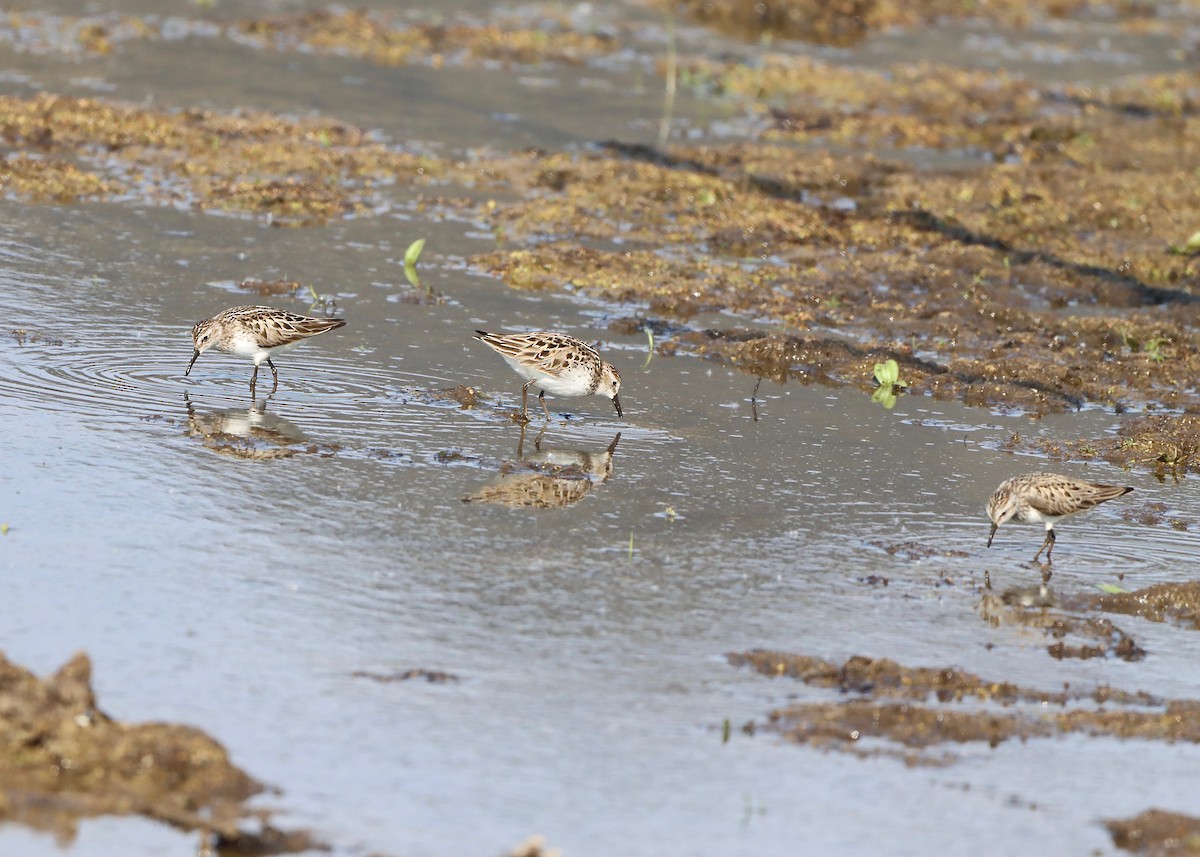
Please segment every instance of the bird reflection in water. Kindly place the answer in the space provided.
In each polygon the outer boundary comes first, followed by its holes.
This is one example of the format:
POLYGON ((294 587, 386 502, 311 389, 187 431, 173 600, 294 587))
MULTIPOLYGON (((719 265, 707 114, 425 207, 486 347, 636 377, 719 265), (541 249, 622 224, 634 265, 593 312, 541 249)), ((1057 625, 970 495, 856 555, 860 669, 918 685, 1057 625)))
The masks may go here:
POLYGON ((607 481, 613 472, 613 456, 622 434, 617 434, 604 450, 596 452, 581 449, 543 448, 541 443, 545 428, 534 439, 534 452, 525 454, 525 429, 523 425, 517 451, 517 461, 505 461, 499 478, 463 498, 463 502, 480 502, 497 504, 515 508, 564 508, 575 504, 599 485, 607 481))
POLYGON ((236 408, 205 412, 198 410, 185 393, 184 398, 187 409, 187 435, 199 440, 209 449, 217 453, 242 459, 257 460, 270 460, 289 457, 302 453, 314 453, 322 450, 310 442, 302 430, 292 422, 276 414, 267 412, 266 406, 271 397, 256 401, 247 408, 236 408))

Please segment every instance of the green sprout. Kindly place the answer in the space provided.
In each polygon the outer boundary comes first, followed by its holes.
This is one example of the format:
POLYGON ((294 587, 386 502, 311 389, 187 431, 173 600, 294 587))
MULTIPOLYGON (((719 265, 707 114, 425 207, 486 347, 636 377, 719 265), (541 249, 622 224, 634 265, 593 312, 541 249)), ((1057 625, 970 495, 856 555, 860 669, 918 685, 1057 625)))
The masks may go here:
POLYGON ((1188 256, 1200 254, 1200 231, 1193 233, 1182 247, 1173 244, 1168 246, 1168 252, 1175 255, 1188 255, 1188 256))
POLYGON ((1169 343, 1171 339, 1164 337, 1154 337, 1142 342, 1128 332, 1122 331, 1121 335, 1126 346, 1134 353, 1141 352, 1146 354, 1149 359, 1157 363, 1163 362, 1168 358, 1162 351, 1162 346, 1169 343))
POLYGON ((873 403, 882 404, 885 408, 890 410, 895 404, 897 399, 896 388, 906 388, 908 383, 899 379, 899 366, 896 360, 890 358, 882 363, 876 363, 874 367, 874 378, 879 385, 873 394, 871 399, 873 403))
POLYGON ((1101 584, 1097 584, 1097 588, 1106 594, 1121 594, 1129 591, 1115 584, 1103 583, 1101 584))
POLYGON ((422 238, 414 241, 408 246, 404 256, 404 269, 405 275, 409 283, 416 288, 420 288, 420 281, 416 269, 416 263, 423 249, 426 239, 422 238))
POLYGON ((649 326, 644 326, 648 341, 648 351, 646 359, 641 368, 644 370, 648 367, 654 354, 654 341, 652 332, 649 326))
POLYGON ((633 530, 631 530, 629 539, 628 548, 628 559, 632 560, 633 556, 634 546, 634 535, 633 530))

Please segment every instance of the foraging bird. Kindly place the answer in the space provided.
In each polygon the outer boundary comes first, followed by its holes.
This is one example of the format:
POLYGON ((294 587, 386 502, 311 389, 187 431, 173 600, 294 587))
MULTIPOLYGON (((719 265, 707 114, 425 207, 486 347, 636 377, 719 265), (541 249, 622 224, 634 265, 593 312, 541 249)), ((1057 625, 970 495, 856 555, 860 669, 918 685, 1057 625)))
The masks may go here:
POLYGON ((1049 564, 1056 538, 1053 527, 1061 519, 1130 492, 1133 488, 1092 483, 1057 474, 1038 473, 1018 476, 1003 481, 989 499, 987 509, 992 525, 987 544, 989 548, 998 527, 1010 519, 1030 523, 1045 522, 1046 538, 1034 557, 1035 563, 1044 549, 1049 564))
POLYGON ((271 359, 271 355, 292 349, 308 338, 345 325, 345 319, 317 318, 304 316, 265 306, 241 306, 227 309, 213 317, 197 323, 192 330, 194 353, 184 375, 189 375, 195 362, 204 351, 214 348, 221 352, 253 359, 254 369, 250 384, 251 393, 254 398, 259 365, 265 360, 272 372, 274 381, 272 393, 278 388, 278 373, 271 359))
POLYGON ((611 398, 618 417, 623 415, 619 397, 621 376, 613 365, 602 360, 597 352, 584 342, 564 334, 553 332, 494 334, 477 330, 473 338, 480 340, 498 352, 518 375, 527 380, 522 389, 522 419, 528 423, 527 406, 528 391, 531 386, 540 388, 539 397, 548 422, 550 415, 544 397, 546 392, 565 397, 596 395, 611 398))

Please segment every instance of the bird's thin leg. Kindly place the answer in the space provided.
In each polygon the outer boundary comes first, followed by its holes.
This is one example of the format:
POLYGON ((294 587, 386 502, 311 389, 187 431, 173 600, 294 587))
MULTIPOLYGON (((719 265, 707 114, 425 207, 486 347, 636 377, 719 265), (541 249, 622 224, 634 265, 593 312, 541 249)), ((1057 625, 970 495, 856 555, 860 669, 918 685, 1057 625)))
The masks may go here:
POLYGON ((522 390, 522 418, 525 423, 530 422, 527 412, 527 405, 528 389, 534 382, 532 379, 523 385, 522 390))
POLYGON ((1043 550, 1047 550, 1047 563, 1051 562, 1051 554, 1055 539, 1054 531, 1051 527, 1047 532, 1044 542, 1035 555, 1034 560, 1036 562, 1040 556, 1043 550))
POLYGON ((540 444, 542 440, 546 430, 548 424, 544 424, 536 437, 534 442, 535 450, 540 451, 540 444))
POLYGON ((277 391, 278 383, 278 376, 276 368, 270 358, 268 357, 266 361, 272 372, 274 382, 271 393, 273 394, 277 391))
POLYGON ((539 394, 539 399, 543 408, 546 418, 547 424, 551 418, 545 401, 544 394, 544 389, 539 394))
POLYGON ((258 364, 255 364, 250 384, 250 389, 253 401, 256 397, 256 385, 258 369, 258 364))

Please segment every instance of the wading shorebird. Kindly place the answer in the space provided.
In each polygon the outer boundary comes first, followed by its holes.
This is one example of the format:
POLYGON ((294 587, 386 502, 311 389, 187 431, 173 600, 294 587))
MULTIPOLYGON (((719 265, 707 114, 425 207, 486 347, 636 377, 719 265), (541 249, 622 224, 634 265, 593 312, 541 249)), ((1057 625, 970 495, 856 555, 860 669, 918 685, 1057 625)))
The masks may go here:
POLYGON ((192 329, 194 353, 184 375, 189 375, 194 364, 203 352, 212 348, 224 353, 252 359, 255 368, 249 385, 254 398, 259 365, 265 360, 273 374, 272 394, 278 387, 278 373, 270 357, 275 354, 290 350, 309 338, 346 325, 345 319, 319 318, 309 317, 265 306, 240 306, 227 309, 213 317, 197 323, 192 329))
POLYGON ((570 336, 554 332, 495 334, 477 330, 473 338, 482 341, 499 353, 516 373, 527 381, 522 388, 522 419, 528 423, 527 400, 530 387, 540 388, 539 397, 548 423, 550 416, 544 397, 546 392, 565 397, 596 395, 611 398, 618 417, 623 416, 619 395, 621 377, 615 367, 604 361, 591 346, 570 336))
POLYGON ((992 525, 987 544, 990 547, 998 526, 1012 519, 1028 523, 1045 523, 1046 539, 1034 557, 1034 562, 1046 549, 1046 563, 1051 562, 1051 554, 1056 538, 1053 527, 1059 520, 1130 492, 1134 488, 1093 483, 1057 474, 1039 473, 1018 476, 1003 481, 989 499, 987 509, 992 525))

